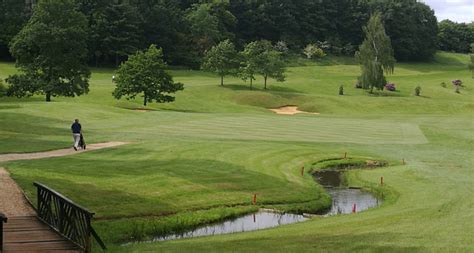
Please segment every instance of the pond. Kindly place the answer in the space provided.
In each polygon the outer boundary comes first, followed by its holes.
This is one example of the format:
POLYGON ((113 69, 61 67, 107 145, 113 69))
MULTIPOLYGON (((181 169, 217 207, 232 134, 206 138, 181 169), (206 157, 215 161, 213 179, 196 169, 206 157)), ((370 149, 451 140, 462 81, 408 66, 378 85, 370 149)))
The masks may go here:
MULTIPOLYGON (((264 229, 308 220, 309 218, 303 215, 284 213, 280 213, 268 211, 260 211, 256 213, 247 215, 234 219, 215 224, 200 227, 194 230, 182 233, 156 237, 152 241, 158 241, 171 240, 204 236, 209 236, 223 234, 236 233, 264 229)), ((358 189, 344 188, 341 184, 343 171, 326 170, 313 173, 315 181, 324 186, 327 191, 330 195, 333 201, 330 209, 321 214, 327 216, 339 214, 345 214, 352 213, 355 204, 356 212, 363 211, 378 206, 382 202, 370 193, 358 189)))

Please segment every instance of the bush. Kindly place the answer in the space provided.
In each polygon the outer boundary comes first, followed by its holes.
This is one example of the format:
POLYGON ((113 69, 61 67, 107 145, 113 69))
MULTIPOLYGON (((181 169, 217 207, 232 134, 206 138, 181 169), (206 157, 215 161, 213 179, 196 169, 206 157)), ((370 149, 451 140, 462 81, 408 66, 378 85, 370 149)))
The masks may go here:
POLYGON ((344 89, 342 84, 339 88, 339 95, 344 95, 344 89))
POLYGON ((452 83, 454 86, 462 86, 463 82, 460 80, 453 80, 452 83))
POLYGON ((416 86, 415 90, 415 94, 416 96, 420 96, 421 92, 421 88, 418 84, 418 86, 416 86))
POLYGON ((305 54, 308 59, 317 58, 321 58, 325 56, 326 56, 325 52, 319 47, 315 44, 308 44, 305 48, 304 47, 303 54, 305 54))
POLYGON ((3 82, 4 81, 0 79, 0 97, 6 96, 7 91, 7 87, 6 86, 3 82))
POLYGON ((283 54, 287 54, 289 50, 287 43, 284 41, 279 41, 274 45, 274 49, 277 51, 282 53, 283 54))
POLYGON ((389 91, 396 91, 396 88, 394 83, 388 83, 385 85, 385 89, 389 91))
POLYGON ((447 86, 448 85, 444 82, 443 81, 440 85, 441 87, 446 88, 447 86))

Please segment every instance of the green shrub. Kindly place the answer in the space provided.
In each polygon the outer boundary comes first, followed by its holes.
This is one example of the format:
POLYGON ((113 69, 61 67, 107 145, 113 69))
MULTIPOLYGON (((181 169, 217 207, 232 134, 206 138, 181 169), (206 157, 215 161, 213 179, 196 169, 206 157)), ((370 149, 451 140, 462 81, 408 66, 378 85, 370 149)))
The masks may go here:
POLYGON ((440 86, 444 88, 448 87, 446 86, 448 85, 444 82, 440 83, 440 86))
POLYGON ((303 53, 308 59, 319 58, 326 56, 326 53, 319 47, 315 44, 309 44, 304 48, 303 53))
POLYGON ((339 95, 344 95, 344 89, 342 84, 339 88, 339 95))
POLYGON ((418 84, 418 86, 416 86, 415 90, 415 94, 416 96, 420 96, 421 92, 421 88, 418 84))
POLYGON ((6 96, 7 88, 2 79, 0 79, 0 97, 6 96))

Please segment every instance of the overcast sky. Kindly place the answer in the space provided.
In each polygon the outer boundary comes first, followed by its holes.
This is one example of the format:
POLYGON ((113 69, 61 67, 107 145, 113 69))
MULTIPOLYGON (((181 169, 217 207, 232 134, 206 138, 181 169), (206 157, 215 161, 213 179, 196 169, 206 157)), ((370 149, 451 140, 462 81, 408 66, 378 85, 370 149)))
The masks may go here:
POLYGON ((474 0, 422 0, 427 4, 434 10, 439 22, 440 21, 445 19, 449 19, 453 21, 470 23, 470 22, 474 21, 474 0))

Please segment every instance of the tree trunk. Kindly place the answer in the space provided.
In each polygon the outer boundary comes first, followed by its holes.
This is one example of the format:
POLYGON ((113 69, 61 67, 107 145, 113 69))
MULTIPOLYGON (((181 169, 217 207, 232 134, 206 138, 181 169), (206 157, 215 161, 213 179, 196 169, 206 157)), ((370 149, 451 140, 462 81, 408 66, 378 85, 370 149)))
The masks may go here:
POLYGON ((254 79, 250 78, 250 89, 251 91, 253 89, 252 84, 253 84, 253 80, 254 79))
POLYGON ((51 92, 46 92, 46 102, 50 102, 51 100, 51 92))
POLYGON ((225 85, 224 84, 223 80, 224 78, 223 74, 222 76, 221 74, 221 86, 225 85))
POLYGON ((265 75, 264 78, 264 88, 266 91, 267 87, 267 75, 265 75))
POLYGON ((117 53, 115 56, 115 66, 118 67, 119 65, 119 57, 117 53))
POLYGON ((147 96, 145 92, 144 99, 144 104, 142 105, 147 106, 147 96))

